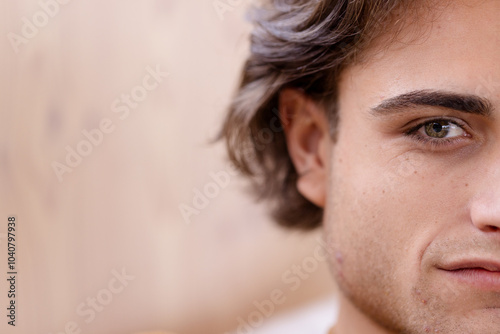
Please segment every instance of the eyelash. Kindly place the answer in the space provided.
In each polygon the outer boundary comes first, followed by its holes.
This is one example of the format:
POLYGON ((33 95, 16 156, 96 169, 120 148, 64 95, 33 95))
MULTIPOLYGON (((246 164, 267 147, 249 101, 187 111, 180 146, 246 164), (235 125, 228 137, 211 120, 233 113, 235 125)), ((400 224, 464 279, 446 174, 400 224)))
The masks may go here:
POLYGON ((455 137, 451 138, 438 139, 429 137, 425 137, 420 134, 419 131, 422 127, 434 122, 448 122, 456 125, 459 127, 468 135, 469 133, 465 128, 465 124, 461 122, 447 118, 437 118, 428 120, 422 122, 405 132, 405 135, 416 141, 421 144, 428 145, 433 149, 437 149, 455 145, 458 141, 462 141, 464 138, 464 136, 455 137))

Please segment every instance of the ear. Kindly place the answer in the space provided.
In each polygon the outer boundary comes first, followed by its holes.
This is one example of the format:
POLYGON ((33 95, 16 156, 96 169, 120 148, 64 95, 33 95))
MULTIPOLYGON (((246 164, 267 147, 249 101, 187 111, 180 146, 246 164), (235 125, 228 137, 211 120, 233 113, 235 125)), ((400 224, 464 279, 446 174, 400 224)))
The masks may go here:
POLYGON ((286 88, 280 94, 279 103, 280 115, 285 132, 288 150, 298 175, 297 188, 302 195, 317 206, 324 208, 326 199, 328 161, 328 154, 330 150, 331 141, 329 133, 329 124, 323 108, 298 89, 286 88))

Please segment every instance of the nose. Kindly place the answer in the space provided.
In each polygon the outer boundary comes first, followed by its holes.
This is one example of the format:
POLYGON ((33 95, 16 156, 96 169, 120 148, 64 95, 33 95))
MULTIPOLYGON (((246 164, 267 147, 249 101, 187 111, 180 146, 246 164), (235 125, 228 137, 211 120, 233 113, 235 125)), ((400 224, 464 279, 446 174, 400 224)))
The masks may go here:
POLYGON ((485 173, 483 177, 484 185, 473 198, 470 209, 470 213, 472 222, 478 229, 484 232, 500 232, 500 168, 497 167, 485 173))
POLYGON ((474 200, 471 207, 471 219, 474 225, 480 230, 484 232, 493 232, 500 231, 500 191, 495 192, 490 192, 484 193, 474 200))

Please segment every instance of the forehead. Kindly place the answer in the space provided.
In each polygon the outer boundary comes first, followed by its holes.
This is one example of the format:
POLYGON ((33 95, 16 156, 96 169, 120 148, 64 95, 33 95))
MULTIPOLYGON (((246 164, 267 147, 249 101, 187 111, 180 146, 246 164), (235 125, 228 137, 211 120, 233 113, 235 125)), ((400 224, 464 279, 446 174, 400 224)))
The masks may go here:
POLYGON ((363 57, 363 62, 353 65, 345 69, 341 77, 339 88, 341 103, 344 98, 354 93, 362 107, 373 105, 385 98, 403 93, 410 90, 425 89, 440 89, 451 90, 462 93, 485 95, 497 104, 500 88, 500 14, 500 1, 494 0, 481 1, 449 1, 428 7, 427 11, 421 11, 420 16, 403 27, 396 38, 391 38, 388 44, 389 33, 380 37, 374 41, 372 46, 363 57))

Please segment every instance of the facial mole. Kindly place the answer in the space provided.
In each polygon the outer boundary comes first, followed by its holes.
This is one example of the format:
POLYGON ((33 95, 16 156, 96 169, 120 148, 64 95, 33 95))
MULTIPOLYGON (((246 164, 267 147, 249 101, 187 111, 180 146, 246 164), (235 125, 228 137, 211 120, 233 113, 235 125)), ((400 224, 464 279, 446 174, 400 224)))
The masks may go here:
POLYGON ((467 184, 466 182, 465 187, 468 187, 468 183, 467 184))

